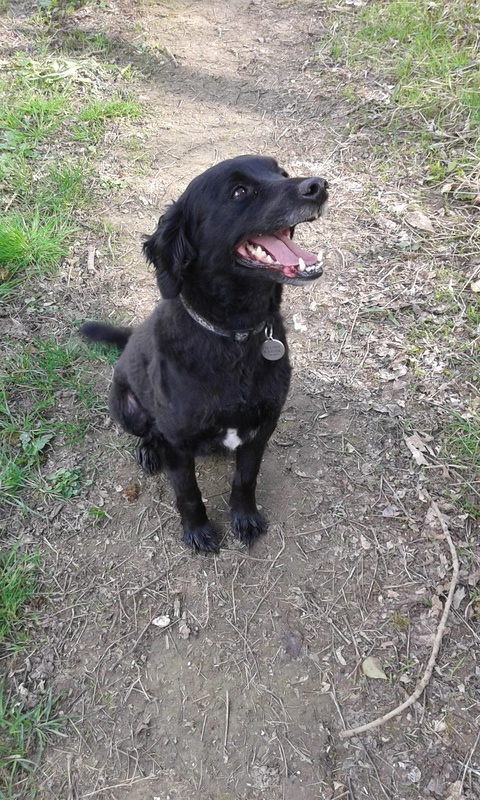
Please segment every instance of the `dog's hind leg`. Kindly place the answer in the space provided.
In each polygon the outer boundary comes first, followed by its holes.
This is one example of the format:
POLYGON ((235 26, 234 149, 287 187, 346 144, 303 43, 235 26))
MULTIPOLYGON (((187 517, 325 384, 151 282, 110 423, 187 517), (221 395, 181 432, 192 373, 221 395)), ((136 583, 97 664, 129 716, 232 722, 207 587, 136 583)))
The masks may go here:
POLYGON ((109 394, 109 408, 111 416, 121 425, 123 429, 141 440, 135 450, 135 459, 147 475, 155 473, 163 469, 162 452, 163 438, 155 433, 154 427, 150 418, 138 401, 126 381, 114 380, 109 394))
POLYGON ((233 534, 245 544, 250 547, 256 539, 265 532, 266 528, 265 520, 257 509, 255 493, 258 474, 266 445, 276 426, 276 419, 270 421, 259 430, 253 440, 242 445, 236 450, 236 469, 232 484, 232 489, 230 497, 231 523, 233 534))
POLYGON ((135 436, 148 438, 151 432, 152 424, 151 420, 134 395, 128 384, 114 379, 110 391, 108 404, 110 413, 113 419, 118 422, 125 431, 135 436))
POLYGON ((218 552, 218 544, 216 536, 207 515, 195 475, 195 461, 193 455, 181 450, 177 450, 165 442, 162 451, 162 458, 166 472, 174 490, 177 508, 180 514, 184 533, 183 538, 184 542, 193 549, 206 552, 218 552))
POLYGON ((149 435, 140 441, 135 450, 135 458, 137 462, 146 474, 153 474, 162 470, 163 466, 162 451, 162 446, 163 442, 154 435, 149 435))

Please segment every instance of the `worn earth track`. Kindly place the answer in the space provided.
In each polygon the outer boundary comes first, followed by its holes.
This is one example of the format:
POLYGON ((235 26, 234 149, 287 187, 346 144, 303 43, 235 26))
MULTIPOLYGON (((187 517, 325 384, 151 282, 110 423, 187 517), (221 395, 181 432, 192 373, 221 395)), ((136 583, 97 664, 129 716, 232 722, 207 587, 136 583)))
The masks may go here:
MULTIPOLYGON (((347 125, 350 108, 339 91, 347 77, 326 63, 312 61, 315 45, 324 36, 325 8, 318 2, 177 2, 170 4, 110 3, 103 8, 87 7, 68 17, 56 40, 60 48, 69 24, 110 37, 113 60, 137 69, 133 80, 147 112, 140 123, 110 128, 99 170, 103 176, 121 176, 125 186, 101 213, 115 229, 114 259, 104 247, 92 274, 80 260, 57 289, 71 307, 71 318, 113 316, 136 321, 144 317, 158 299, 155 284, 140 255, 141 234, 152 230, 163 205, 178 196, 192 177, 217 160, 246 152, 271 153, 293 174, 321 174, 332 184, 330 215, 297 233, 304 246, 325 249, 325 277, 306 290, 287 288, 284 302, 295 372, 291 395, 262 467, 259 497, 269 521, 269 533, 248 553, 228 534, 228 461, 206 460, 199 465, 199 478, 213 518, 225 535, 219 557, 193 556, 183 548, 169 490, 162 478, 145 479, 132 460, 133 442, 97 416, 76 460, 93 481, 87 493, 48 511, 48 519, 31 524, 31 537, 49 545, 52 581, 51 605, 43 613, 44 639, 32 666, 51 680, 55 694, 64 692, 64 711, 74 719, 67 738, 49 748, 42 781, 44 798, 143 800, 197 797, 205 800, 347 798, 446 798, 472 752, 479 708, 474 698, 475 659, 472 634, 459 623, 449 637, 427 698, 381 730, 343 743, 337 735, 346 726, 363 723, 405 700, 422 670, 438 620, 430 606, 448 580, 448 551, 429 507, 427 491, 442 493, 441 469, 422 476, 403 440, 405 429, 434 433, 436 410, 406 366, 404 330, 388 322, 388 313, 402 315, 412 285, 427 279, 431 267, 423 259, 401 262, 395 284, 387 278, 392 237, 402 226, 366 212, 364 200, 374 189, 368 167, 376 131, 352 134, 347 125), (376 655, 391 680, 365 679, 360 666, 367 655, 376 655), (87 512, 93 503, 108 515, 95 525, 87 512), (164 614, 172 620, 167 630, 150 623, 164 614), (364 309, 379 309, 377 316, 365 316, 364 309)), ((410 195, 415 178, 407 168, 384 202, 410 195)), ((464 518, 453 515, 448 522, 458 541, 468 541, 464 518)), ((106 393, 110 369, 99 366, 98 390, 106 393)), ((473 785, 464 787, 465 797, 475 797, 473 785)))

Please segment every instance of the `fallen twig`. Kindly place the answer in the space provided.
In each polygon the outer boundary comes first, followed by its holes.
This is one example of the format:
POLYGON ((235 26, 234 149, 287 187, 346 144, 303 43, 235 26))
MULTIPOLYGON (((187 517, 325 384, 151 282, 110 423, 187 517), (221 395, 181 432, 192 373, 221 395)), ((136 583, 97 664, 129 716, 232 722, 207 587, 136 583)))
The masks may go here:
POLYGON ((436 661, 441 644, 454 594, 457 585, 459 572, 459 564, 456 550, 444 519, 435 501, 430 498, 431 506, 441 525, 442 531, 451 551, 452 563, 452 576, 448 595, 443 612, 434 640, 430 657, 425 671, 414 692, 400 705, 384 715, 370 722, 358 727, 340 732, 340 738, 345 739, 378 727, 387 721, 400 714, 418 700, 430 680, 436 661))
POLYGON ((228 689, 226 691, 225 706, 226 710, 225 715, 225 727, 224 734, 223 751, 223 755, 224 763, 227 763, 228 759, 228 752, 227 747, 229 727, 230 708, 229 695, 228 689))
POLYGON ((87 268, 88 272, 95 272, 95 245, 89 242, 87 250, 87 268))

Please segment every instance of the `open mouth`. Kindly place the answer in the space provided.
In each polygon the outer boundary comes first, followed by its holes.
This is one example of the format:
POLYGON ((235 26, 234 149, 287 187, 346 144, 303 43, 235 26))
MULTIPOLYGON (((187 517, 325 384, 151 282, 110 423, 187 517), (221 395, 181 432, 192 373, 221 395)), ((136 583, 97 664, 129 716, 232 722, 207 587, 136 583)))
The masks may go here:
POLYGON ((322 250, 316 255, 299 247, 291 238, 291 230, 287 228, 270 234, 253 235, 239 245, 235 252, 238 259, 243 266, 265 270, 269 272, 273 278, 288 283, 301 283, 319 277, 323 271, 323 255, 322 250))

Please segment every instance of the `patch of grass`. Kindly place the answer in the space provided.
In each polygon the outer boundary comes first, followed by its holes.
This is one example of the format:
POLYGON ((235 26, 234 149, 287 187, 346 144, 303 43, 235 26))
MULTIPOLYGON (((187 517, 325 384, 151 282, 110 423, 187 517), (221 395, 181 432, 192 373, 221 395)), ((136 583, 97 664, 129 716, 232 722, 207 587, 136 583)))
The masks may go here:
MULTIPOLYGON (((43 454, 61 437, 66 440, 83 432, 89 420, 81 415, 81 408, 91 408, 95 401, 94 391, 80 371, 86 355, 97 358, 103 349, 93 348, 93 353, 79 341, 71 339, 63 345, 51 339, 38 339, 19 347, 2 365, 0 401, 0 465, 0 500, 15 502, 20 491, 30 488, 44 497, 69 498, 79 492, 83 479, 79 467, 58 469, 50 474, 42 475, 43 454), (81 403, 74 420, 63 418, 57 403, 58 395, 66 390, 74 391, 81 403)), ((66 718, 57 711, 50 691, 32 696, 28 694, 19 696, 5 676, 0 683, 0 772, 1 796, 6 799, 36 797, 35 775, 46 743, 54 736, 62 736, 66 718)), ((19 653, 26 645, 24 617, 30 600, 37 594, 38 555, 24 555, 17 546, 0 552, 0 643, 19 653)))
POLYGON ((18 152, 34 150, 38 145, 49 137, 58 126, 66 112, 68 102, 64 95, 35 92, 30 93, 26 96, 22 93, 14 93, 9 91, 9 87, 4 83, 2 87, 4 94, 8 94, 9 103, 0 106, 0 128, 2 135, 0 142, 0 149, 18 152))
POLYGON ((381 62, 387 66, 396 83, 393 98, 398 104, 420 106, 428 115, 446 114, 445 98, 448 106, 454 99, 465 108, 466 118, 476 122, 480 121, 480 98, 477 92, 479 85, 479 70, 475 58, 475 49, 478 44, 476 27, 479 20, 479 12, 469 0, 460 0, 452 6, 426 0, 392 0, 388 2, 370 2, 360 9, 356 23, 355 37, 348 38, 348 57, 350 61, 367 60, 375 65, 381 62))
POLYGON ((76 210, 85 206, 91 194, 88 182, 90 174, 89 167, 80 161, 60 160, 58 164, 47 164, 40 168, 22 155, 13 156, 5 155, 0 160, 0 191, 9 189, 13 208, 0 218, 0 300, 9 297, 23 278, 35 272, 53 274, 58 264, 67 254, 72 235, 77 229, 75 218, 76 210))
POLYGON ((60 215, 52 215, 49 219, 40 214, 40 210, 36 209, 32 214, 24 216, 19 212, 8 214, 0 221, 0 265, 0 298, 9 295, 17 283, 18 272, 38 270, 43 273, 52 273, 62 259, 68 253, 68 244, 75 227, 71 220, 60 215))
POLYGON ((93 100, 82 109, 78 117, 84 121, 96 121, 121 117, 138 117, 140 113, 140 107, 138 103, 130 99, 123 99, 118 97, 107 100, 93 100))
POLYGON ((82 476, 77 467, 58 470, 50 475, 44 475, 42 468, 47 453, 55 444, 65 446, 81 439, 88 426, 88 412, 98 404, 93 385, 85 377, 82 366, 85 357, 98 357, 97 351, 89 352, 82 342, 72 339, 61 345, 49 337, 22 346, 9 356, 0 377, 0 502, 19 505, 27 511, 27 505, 21 494, 28 492, 43 496, 68 498, 79 492, 82 476), (77 400, 75 416, 63 411, 58 399, 66 392, 77 400))
POLYGON ((3 787, 2 798, 33 798, 38 796, 32 783, 33 775, 39 765, 45 745, 54 736, 62 736, 66 718, 56 713, 51 691, 46 693, 31 708, 25 699, 21 699, 7 688, 5 681, 0 686, 0 780, 3 787))
POLYGON ((45 210, 58 213, 59 211, 72 213, 77 209, 85 207, 92 200, 90 186, 86 183, 91 181, 91 170, 88 164, 81 160, 73 161, 64 159, 58 164, 48 164, 35 193, 39 207, 45 210))
POLYGON ((405 633, 408 631, 410 623, 408 618, 399 611, 397 610, 392 613, 391 622, 393 629, 405 633))
POLYGON ((136 118, 141 114, 141 109, 138 103, 134 100, 114 97, 108 100, 101 100, 95 99, 91 101, 83 107, 79 114, 79 121, 73 132, 74 138, 80 141, 93 143, 97 142, 104 125, 106 121, 118 118, 136 118))
POLYGON ((477 411, 472 410, 471 414, 465 415, 454 414, 450 424, 445 447, 449 459, 456 463, 467 465, 474 470, 480 467, 480 417, 477 411))
POLYGON ((0 82, 0 204, 3 194, 5 211, 0 220, 0 300, 15 294, 23 279, 38 271, 51 275, 67 253, 74 233, 79 229, 75 212, 91 200, 92 171, 85 155, 63 155, 57 151, 58 142, 64 140, 69 151, 73 139, 80 139, 87 145, 97 145, 105 125, 116 117, 138 117, 142 110, 137 102, 120 96, 92 97, 91 93, 97 73, 113 67, 46 56, 36 59, 18 52, 8 65, 9 79, 0 82))
POLYGON ((480 18, 478 6, 468 0, 450 4, 425 0, 376 0, 361 7, 341 29, 337 28, 330 42, 330 57, 338 61, 346 61, 351 68, 359 67, 378 74, 393 86, 389 109, 385 110, 385 123, 404 132, 421 129, 421 138, 430 166, 430 178, 435 181, 445 181, 449 175, 455 179, 468 178, 471 172, 476 172, 480 155, 478 128, 480 121, 480 79, 478 25, 480 18), (461 131, 462 141, 451 136, 461 131))
POLYGON ((79 379, 79 370, 81 361, 89 351, 80 340, 72 338, 62 344, 49 337, 44 339, 32 339, 28 346, 24 346, 8 361, 9 384, 15 387, 16 394, 24 394, 26 398, 30 397, 33 391, 41 391, 43 395, 53 402, 58 391, 68 389, 79 391, 79 396, 86 408, 90 408, 95 399, 89 386, 84 386, 79 379))
POLYGON ((68 251, 68 245, 76 227, 71 213, 75 202, 82 194, 83 182, 80 169, 69 164, 38 166, 39 146, 52 136, 60 124, 65 121, 70 109, 69 101, 60 91, 52 92, 51 87, 31 90, 24 73, 19 77, 15 72, 13 82, 0 84, 0 128, 3 132, 0 142, 0 188, 3 195, 8 192, 7 209, 0 220, 0 299, 5 299, 13 293, 26 275, 38 270, 51 274, 68 251))
MULTIPOLYGON (((60 734, 66 719, 55 714, 51 693, 47 692, 33 705, 27 696, 20 697, 9 687, 5 676, 0 682, 0 797, 5 798, 33 796, 34 792, 29 790, 30 777, 38 764, 45 744, 53 734, 60 734)), ((37 553, 27 553, 17 544, 11 547, 3 547, 0 551, 0 646, 3 652, 20 652, 28 642, 25 630, 25 618, 32 615, 28 606, 38 591, 37 583, 39 558, 37 553)))
POLYGON ((112 42, 104 33, 90 33, 78 28, 72 28, 62 32, 62 49, 71 53, 83 53, 109 55, 113 48, 112 42))
POLYGON ((23 607, 34 595, 36 591, 38 566, 38 556, 22 552, 17 544, 13 547, 0 550, 0 644, 7 640, 12 642, 15 636, 18 640, 18 631, 21 621, 21 612, 23 607))
POLYGON ((475 304, 468 305, 465 310, 466 317, 469 323, 474 329, 475 334, 480 334, 480 301, 475 304))
POLYGON ((6 205, 8 209, 22 193, 32 186, 32 168, 24 154, 5 152, 0 151, 0 194, 7 198, 6 205))
POLYGON ((49 14, 53 16, 60 15, 80 9, 88 4, 90 0, 37 0, 37 6, 48 18, 49 14))
POLYGON ((480 105, 473 91, 478 81, 478 74, 473 59, 476 42, 475 21, 478 16, 469 0, 460 0, 452 8, 442 3, 425 0, 395 0, 387 3, 368 3, 361 12, 358 38, 365 43, 369 57, 374 58, 378 54, 384 56, 387 47, 393 75, 397 81, 393 99, 403 105, 407 104, 420 105, 428 114, 444 114, 446 110, 442 101, 447 97, 449 101, 459 99, 474 122, 479 119, 480 105))

